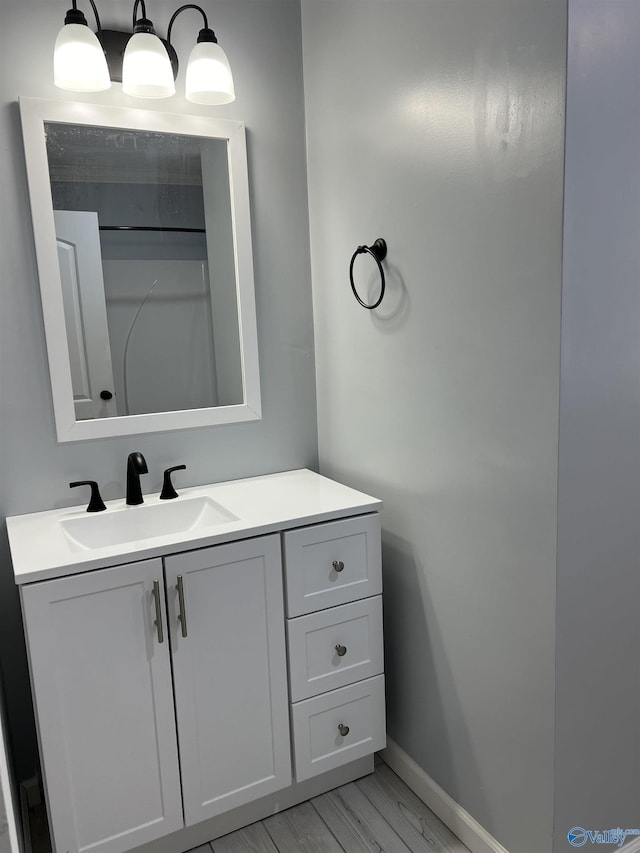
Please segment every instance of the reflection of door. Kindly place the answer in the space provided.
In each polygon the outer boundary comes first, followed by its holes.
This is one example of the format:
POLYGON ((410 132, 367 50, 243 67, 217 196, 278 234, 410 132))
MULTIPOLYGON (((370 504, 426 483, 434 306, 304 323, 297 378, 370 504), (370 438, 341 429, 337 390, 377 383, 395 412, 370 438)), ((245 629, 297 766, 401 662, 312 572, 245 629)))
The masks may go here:
POLYGON ((107 321, 97 212, 55 210, 54 212, 66 328, 76 420, 110 417, 117 414, 107 321), (105 401, 100 394, 112 396, 105 401))

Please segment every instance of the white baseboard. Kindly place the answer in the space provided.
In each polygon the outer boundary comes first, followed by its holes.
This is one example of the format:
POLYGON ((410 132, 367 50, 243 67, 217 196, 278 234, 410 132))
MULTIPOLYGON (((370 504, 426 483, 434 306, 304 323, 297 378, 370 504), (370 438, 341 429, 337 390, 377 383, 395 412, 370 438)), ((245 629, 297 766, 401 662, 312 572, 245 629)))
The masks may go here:
POLYGON ((448 794, 405 752, 391 739, 387 737, 387 748, 378 754, 405 783, 469 849, 473 853, 509 853, 506 849, 495 839, 463 808, 448 794))

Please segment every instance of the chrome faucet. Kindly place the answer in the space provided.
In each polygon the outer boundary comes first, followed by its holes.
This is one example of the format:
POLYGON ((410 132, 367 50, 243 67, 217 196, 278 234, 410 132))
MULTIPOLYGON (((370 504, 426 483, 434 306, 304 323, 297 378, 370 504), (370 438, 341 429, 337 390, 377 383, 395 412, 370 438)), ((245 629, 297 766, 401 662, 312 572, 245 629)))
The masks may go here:
POLYGON ((148 473, 147 463, 141 452, 134 452, 129 454, 127 463, 126 505, 137 505, 143 503, 143 499, 140 481, 140 475, 148 473))

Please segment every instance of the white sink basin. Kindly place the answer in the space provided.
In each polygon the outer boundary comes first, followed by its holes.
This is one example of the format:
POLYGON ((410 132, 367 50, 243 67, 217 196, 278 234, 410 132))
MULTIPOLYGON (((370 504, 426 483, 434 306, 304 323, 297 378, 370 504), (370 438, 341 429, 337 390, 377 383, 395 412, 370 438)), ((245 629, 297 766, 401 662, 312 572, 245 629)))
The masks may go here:
POLYGON ((122 498, 107 501, 107 510, 97 513, 86 513, 85 506, 66 507, 6 518, 16 583, 24 584, 205 547, 210 547, 257 536, 276 534, 283 530, 380 510, 380 501, 307 470, 297 470, 227 482, 182 488, 177 499, 162 502, 157 494, 145 495, 143 505, 127 507, 122 498))
POLYGON ((235 515, 210 498, 202 496, 190 498, 186 497, 167 502, 149 503, 136 506, 125 506, 99 513, 61 520, 60 525, 72 547, 87 550, 135 542, 157 537, 176 535, 201 530, 238 520, 235 515))

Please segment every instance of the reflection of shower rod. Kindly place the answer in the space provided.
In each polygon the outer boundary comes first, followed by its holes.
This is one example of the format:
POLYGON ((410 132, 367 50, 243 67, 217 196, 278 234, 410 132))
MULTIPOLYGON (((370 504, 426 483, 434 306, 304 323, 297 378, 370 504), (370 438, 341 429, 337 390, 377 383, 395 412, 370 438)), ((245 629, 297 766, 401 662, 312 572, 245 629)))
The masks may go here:
POLYGON ((202 228, 173 227, 153 226, 119 226, 99 225, 99 231, 141 231, 164 232, 202 233, 206 233, 206 229, 202 228))

